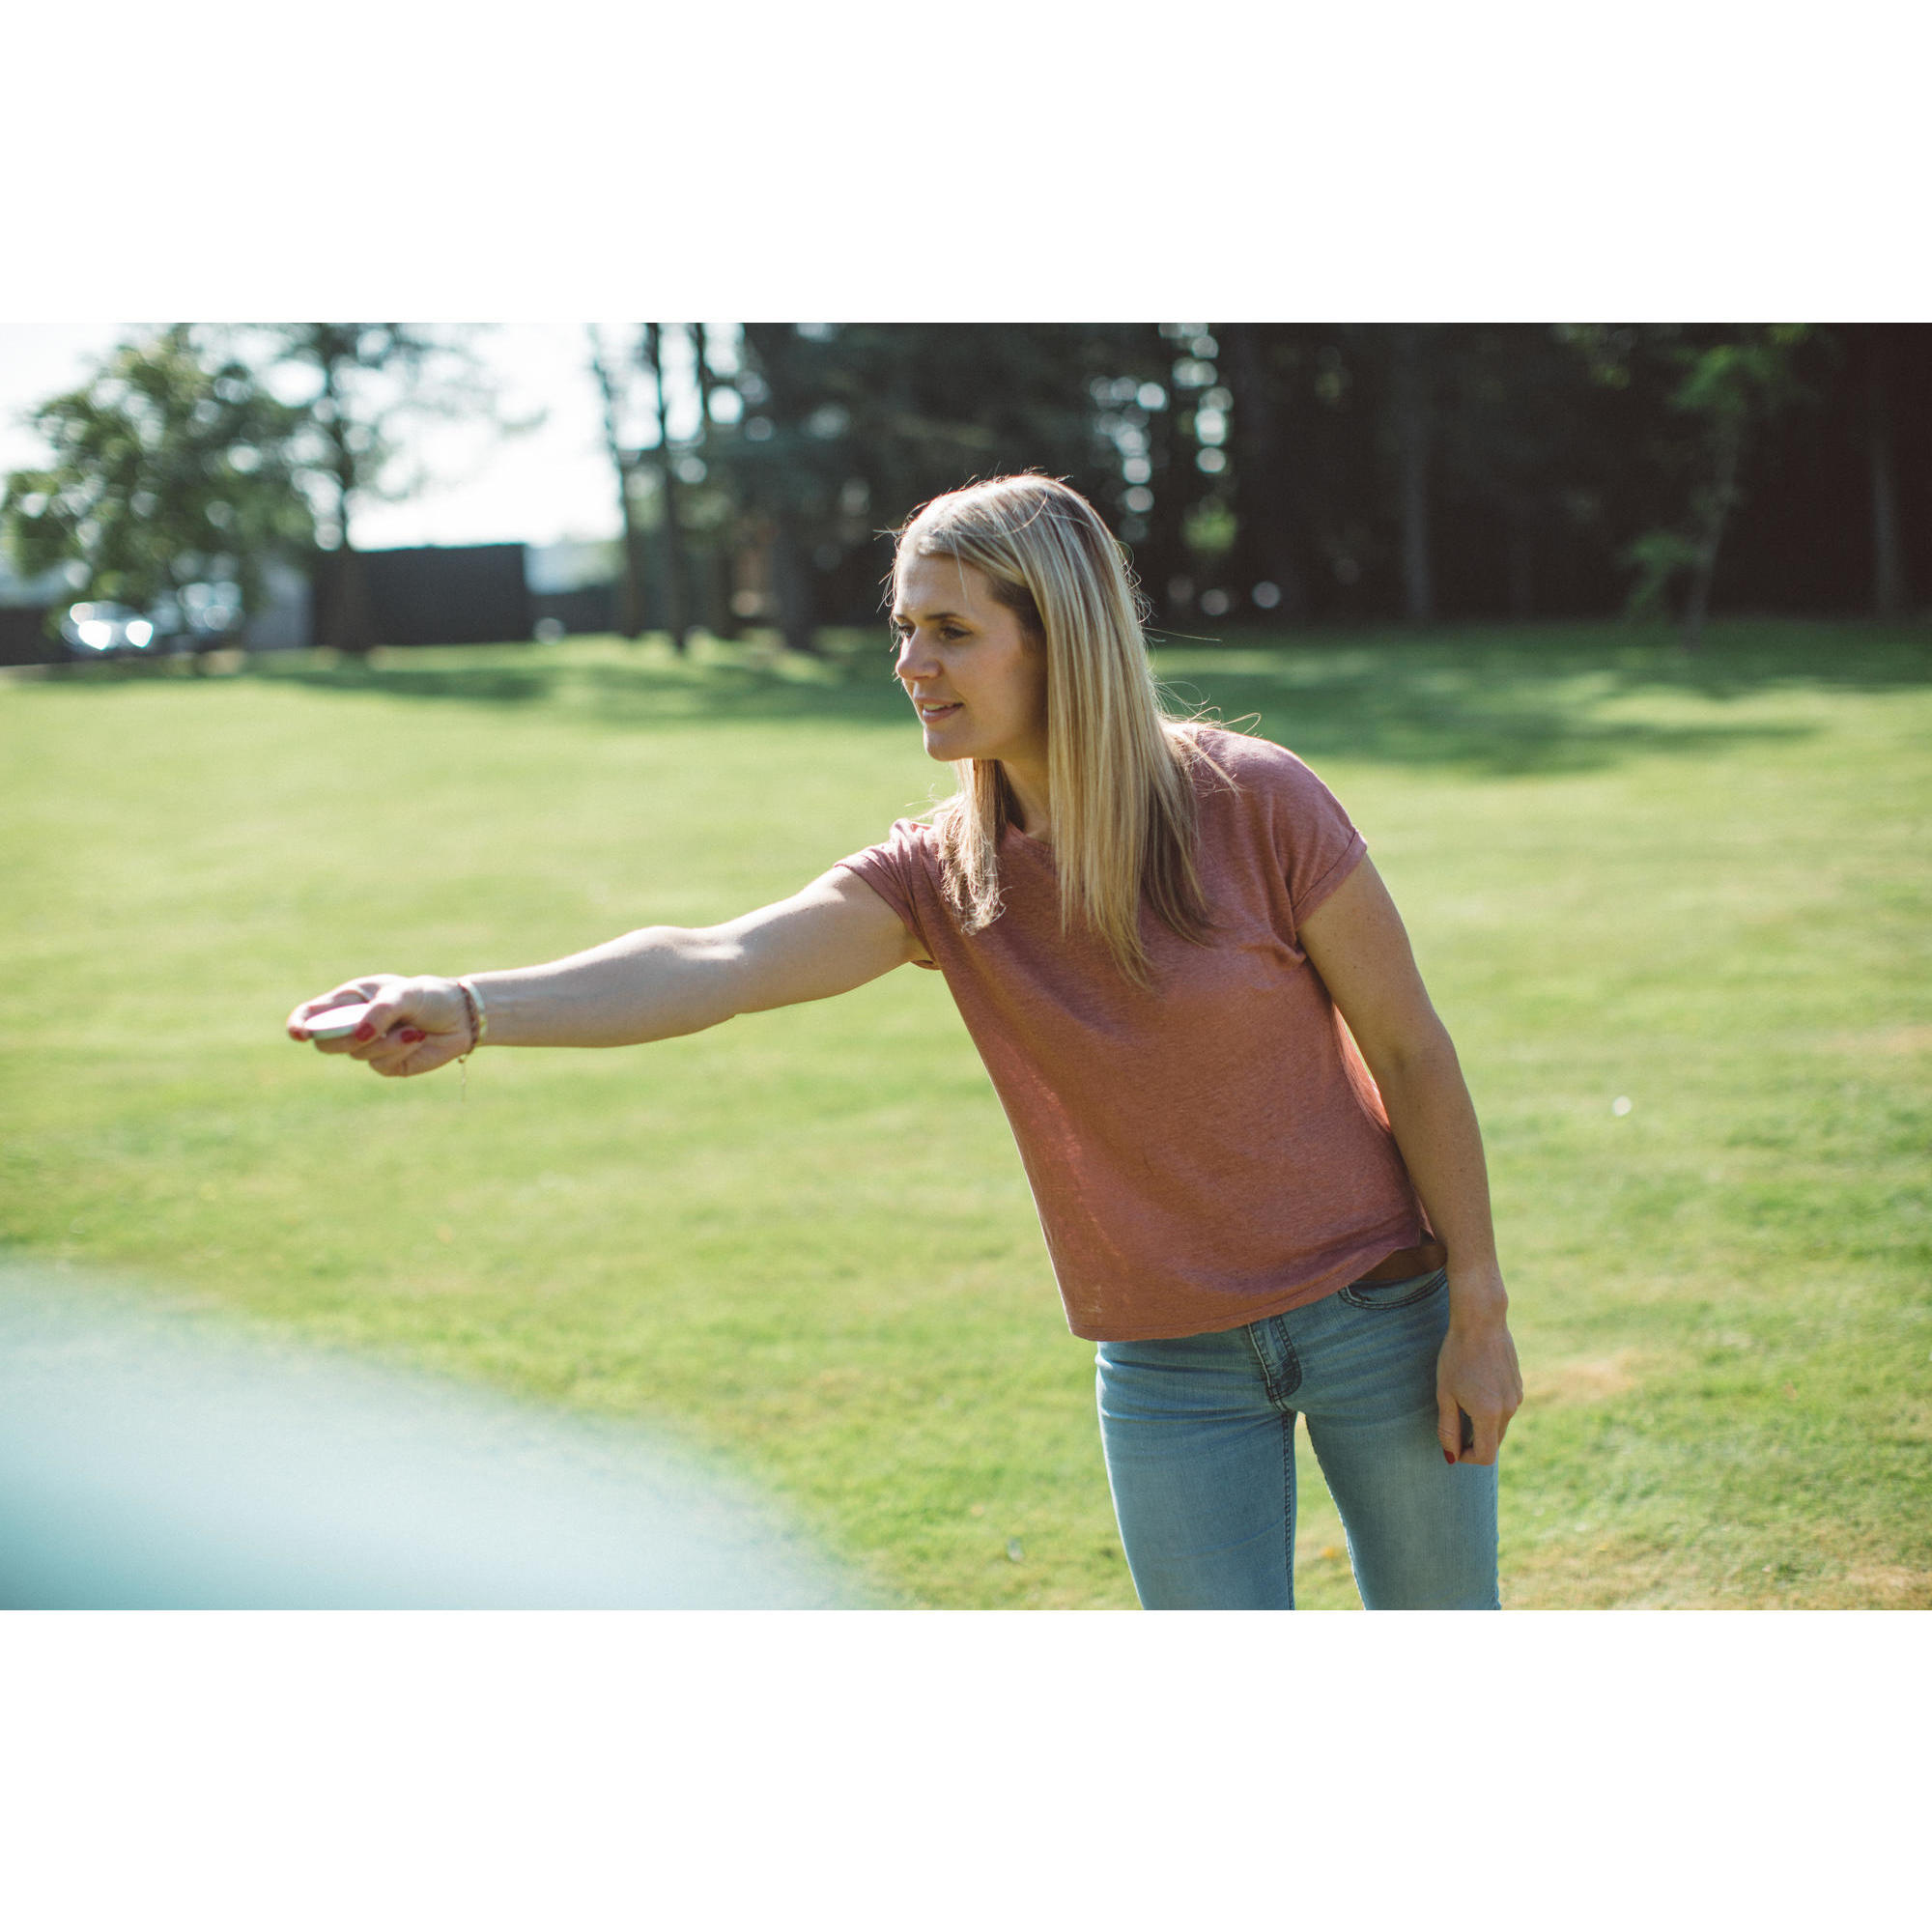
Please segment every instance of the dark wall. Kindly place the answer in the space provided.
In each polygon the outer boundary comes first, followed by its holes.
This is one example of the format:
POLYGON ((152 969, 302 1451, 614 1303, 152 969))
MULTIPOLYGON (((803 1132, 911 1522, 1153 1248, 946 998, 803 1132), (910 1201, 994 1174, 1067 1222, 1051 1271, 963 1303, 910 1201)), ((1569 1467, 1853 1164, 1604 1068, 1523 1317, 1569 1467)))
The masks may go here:
POLYGON ((597 583, 567 591, 529 593, 529 602, 532 624, 549 619, 560 623, 566 636, 593 636, 611 634, 617 630, 617 601, 615 584, 597 583))
POLYGON ((46 607, 0 608, 0 665, 16 666, 63 663, 71 655, 60 639, 48 636, 45 626, 50 612, 46 607))
MULTIPOLYGON (((527 641, 532 636, 533 617, 523 544, 412 548, 359 553, 376 641, 389 646, 527 641)), ((328 619, 343 565, 335 553, 320 553, 315 561, 315 637, 329 637, 328 619)))

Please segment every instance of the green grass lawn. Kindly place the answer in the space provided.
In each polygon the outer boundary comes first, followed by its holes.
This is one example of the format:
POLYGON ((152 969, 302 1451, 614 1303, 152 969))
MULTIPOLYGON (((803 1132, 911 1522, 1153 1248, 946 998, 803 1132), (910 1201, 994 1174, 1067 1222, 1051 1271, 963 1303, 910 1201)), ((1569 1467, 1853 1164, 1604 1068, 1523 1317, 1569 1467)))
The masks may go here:
MULTIPOLYGON (((0 683, 0 1241, 15 1254, 145 1282, 154 1293, 578 1409, 667 1425, 776 1491, 884 1603, 950 1606, 1130 1606, 1092 1413, 1092 1350, 1066 1333, 1006 1122, 937 977, 905 970, 839 1001, 741 1019, 704 1036, 610 1054, 485 1052, 458 1078, 389 1084, 287 1042, 280 1022, 294 1002, 359 971, 470 971, 553 957, 642 923, 706 923, 788 893, 945 787, 889 679, 882 638, 816 663, 701 640, 688 664, 658 642, 388 653, 367 668, 294 656, 211 678, 113 669, 0 683)), ((1614 625, 1170 650, 1160 668, 1178 691, 1296 749, 1343 796, 1400 902, 1483 1115, 1529 1398, 1504 1456, 1504 1600, 1514 1605, 1932 1605, 1932 633, 1853 625, 1716 625, 1702 658, 1614 625)), ((1299 1593, 1311 1606, 1354 1605, 1339 1526, 1306 1455, 1299 1593)))

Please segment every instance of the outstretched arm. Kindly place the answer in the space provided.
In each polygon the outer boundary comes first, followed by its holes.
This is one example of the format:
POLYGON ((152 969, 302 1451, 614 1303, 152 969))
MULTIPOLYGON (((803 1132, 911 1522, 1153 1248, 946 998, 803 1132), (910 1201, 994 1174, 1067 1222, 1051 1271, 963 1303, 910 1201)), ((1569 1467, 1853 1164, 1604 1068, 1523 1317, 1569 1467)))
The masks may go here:
POLYGON ((1490 1463, 1523 1392, 1506 1319, 1507 1298, 1496 1254, 1484 1155, 1476 1115, 1452 1043, 1426 992, 1397 908, 1367 859, 1302 924, 1300 940, 1349 1027, 1382 1095, 1390 1125, 1419 1197, 1449 1256, 1450 1331, 1437 1367, 1438 1435, 1451 1459, 1490 1463), (1472 1418, 1474 1447, 1463 1451, 1458 1406, 1472 1418))
MULTIPOLYGON (((485 1008, 489 1044, 588 1047, 633 1044, 699 1031, 741 1013, 829 997, 863 984, 918 955, 917 942, 884 901, 853 873, 835 867, 791 897, 710 928, 646 927, 550 964, 469 976, 485 1008)), ((472 1044, 467 1003, 454 980, 377 975, 344 984, 297 1008, 287 1021, 292 1037, 308 1038, 306 1025, 333 1008, 371 1001, 365 1036, 317 1043, 318 1049, 361 1059, 382 1074, 408 1075, 428 1071, 461 1056, 472 1044)))

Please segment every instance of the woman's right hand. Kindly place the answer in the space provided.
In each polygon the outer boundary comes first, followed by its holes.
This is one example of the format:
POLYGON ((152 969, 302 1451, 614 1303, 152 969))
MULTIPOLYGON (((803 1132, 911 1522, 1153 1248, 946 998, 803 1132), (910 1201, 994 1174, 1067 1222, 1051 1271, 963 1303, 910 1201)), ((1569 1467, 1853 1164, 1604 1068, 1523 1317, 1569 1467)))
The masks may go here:
POLYGON ((311 1042, 324 1054, 349 1055, 387 1077, 412 1076, 432 1071, 468 1053, 473 1045, 467 1000, 455 980, 430 977, 376 975, 344 983, 295 1008, 285 1024, 292 1039, 309 1040, 307 1025, 333 1009, 369 1002, 371 1009, 363 1026, 351 1037, 311 1042))

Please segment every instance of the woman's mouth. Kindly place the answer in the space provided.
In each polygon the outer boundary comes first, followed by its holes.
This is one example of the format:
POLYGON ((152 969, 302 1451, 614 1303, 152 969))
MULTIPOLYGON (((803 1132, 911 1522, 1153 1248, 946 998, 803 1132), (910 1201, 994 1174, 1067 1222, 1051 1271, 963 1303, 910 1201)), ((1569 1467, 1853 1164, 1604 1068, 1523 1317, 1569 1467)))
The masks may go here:
POLYGON ((920 699, 917 706, 922 721, 928 724, 937 722, 963 708, 959 702, 933 702, 920 699))

